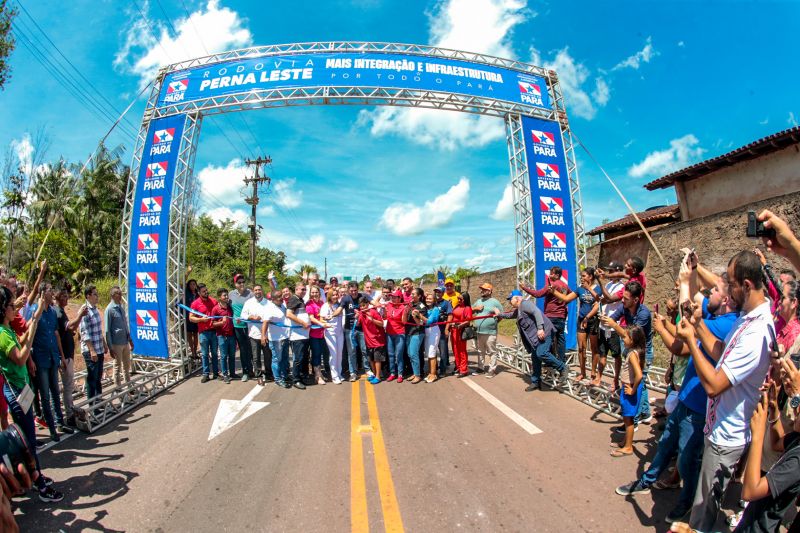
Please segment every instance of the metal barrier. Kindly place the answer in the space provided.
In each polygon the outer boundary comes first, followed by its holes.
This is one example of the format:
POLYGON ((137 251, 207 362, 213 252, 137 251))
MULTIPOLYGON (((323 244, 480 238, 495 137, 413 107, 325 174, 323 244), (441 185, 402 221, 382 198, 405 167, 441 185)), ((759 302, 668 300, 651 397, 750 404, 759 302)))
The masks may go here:
MULTIPOLYGON (((596 386, 584 381, 579 381, 572 379, 577 373, 571 370, 570 377, 564 386, 558 384, 558 374, 553 370, 547 367, 542 367, 542 382, 548 386, 614 418, 621 419, 618 393, 603 385, 596 386)), ((531 373, 531 357, 516 335, 514 347, 497 343, 498 360, 506 366, 528 375, 531 373)), ((646 381, 646 387, 650 390, 666 393, 667 384, 665 382, 666 369, 650 365, 646 381)), ((578 356, 576 351, 569 351, 567 355, 567 362, 571 369, 578 366, 578 356)), ((613 363, 613 358, 609 358, 603 372, 604 376, 613 378, 614 374, 613 363)), ((591 351, 587 348, 587 359, 591 360, 591 351)))
POLYGON ((192 362, 185 366, 178 361, 133 358, 133 374, 130 381, 114 387, 109 370, 113 368, 113 363, 104 364, 103 389, 102 394, 92 399, 85 399, 85 386, 86 371, 76 373, 74 398, 84 398, 84 400, 74 405, 75 418, 78 429, 90 433, 126 413, 176 384, 196 370, 197 364, 192 362))

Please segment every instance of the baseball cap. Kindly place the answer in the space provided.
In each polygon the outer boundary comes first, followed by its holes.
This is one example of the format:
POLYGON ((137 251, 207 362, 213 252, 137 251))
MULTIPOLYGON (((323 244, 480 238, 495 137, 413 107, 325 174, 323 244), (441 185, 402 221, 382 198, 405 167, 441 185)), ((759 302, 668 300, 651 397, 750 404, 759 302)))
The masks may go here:
POLYGON ((440 286, 437 286, 433 288, 433 291, 437 291, 442 292, 444 291, 444 288, 440 286))
POLYGON ((606 267, 606 270, 613 271, 617 271, 622 269, 624 267, 619 263, 614 261, 610 261, 606 267))
POLYGON ((238 273, 234 275, 234 283, 236 283, 240 279, 244 280, 245 278, 243 274, 239 273, 238 273))
POLYGON ((512 290, 507 299, 508 300, 510 300, 515 297, 518 296, 522 297, 523 295, 521 291, 519 290, 512 290))
POLYGON ((398 297, 402 298, 403 295, 401 290, 399 289, 397 289, 391 293, 391 296, 394 297, 398 297))
POLYGON ((451 284, 455 285, 455 283, 453 279, 451 278, 447 278, 444 283, 446 284, 444 285, 451 284))
POLYGON ((480 289, 492 290, 493 288, 492 284, 488 283, 485 283, 479 286, 480 289))

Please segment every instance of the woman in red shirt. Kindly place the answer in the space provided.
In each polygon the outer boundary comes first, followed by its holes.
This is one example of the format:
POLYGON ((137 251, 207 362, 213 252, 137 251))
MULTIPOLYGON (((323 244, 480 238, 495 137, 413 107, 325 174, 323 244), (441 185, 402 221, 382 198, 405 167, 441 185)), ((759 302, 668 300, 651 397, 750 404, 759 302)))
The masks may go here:
POLYGON ((461 335, 463 328, 470 324, 468 320, 472 318, 472 309, 464 304, 464 296, 458 293, 457 304, 454 308, 449 320, 453 324, 450 330, 451 342, 454 354, 456 370, 459 377, 464 377, 468 375, 467 342, 461 339, 461 335))
POLYGON ((392 381, 396 378, 398 383, 403 383, 405 344, 405 337, 404 314, 407 305, 403 303, 403 298, 402 291, 398 289, 392 293, 390 302, 384 306, 386 325, 387 343, 390 375, 388 376, 387 381, 392 381))
POLYGON ((321 320, 320 313, 323 303, 321 299, 319 286, 312 286, 310 292, 310 297, 305 307, 309 317, 311 324, 318 327, 311 327, 309 334, 309 340, 312 357, 312 364, 317 384, 322 385, 326 383, 322 375, 320 366, 325 349, 324 328, 328 327, 328 323, 321 320))

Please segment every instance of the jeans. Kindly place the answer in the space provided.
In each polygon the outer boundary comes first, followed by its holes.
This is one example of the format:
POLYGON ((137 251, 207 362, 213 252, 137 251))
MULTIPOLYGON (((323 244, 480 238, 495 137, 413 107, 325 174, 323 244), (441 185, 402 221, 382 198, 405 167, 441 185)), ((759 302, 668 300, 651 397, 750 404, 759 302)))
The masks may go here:
POLYGON ((208 376, 212 370, 214 375, 218 375, 219 371, 218 348, 216 331, 208 330, 203 332, 199 333, 199 340, 202 358, 202 371, 205 376, 208 376))
POLYGON ((91 399, 102 394, 102 375, 103 371, 104 355, 98 355, 97 360, 92 362, 89 351, 82 353, 84 359, 87 372, 86 378, 87 397, 91 399))
POLYGON ((407 352, 412 366, 413 376, 420 376, 421 372, 419 354, 422 343, 425 335, 420 333, 417 334, 408 334, 408 343, 407 352))
POLYGON ((288 364, 289 344, 288 340, 283 339, 281 340, 274 340, 269 342, 272 353, 272 360, 271 365, 272 371, 275 381, 280 382, 285 382, 288 378, 288 364))
POLYGON ((236 340, 239 349, 242 372, 248 374, 251 378, 254 374, 252 364, 252 356, 250 342, 247 328, 234 328, 236 340))
POLYGON ((405 338, 405 334, 400 334, 396 335, 387 335, 387 347, 389 362, 389 373, 395 375, 402 376, 404 368, 405 338))
POLYGON ((683 483, 676 507, 686 509, 690 508, 695 495, 702 457, 704 442, 703 428, 705 421, 704 414, 697 413, 686 407, 681 401, 667 419, 666 425, 658 443, 657 452, 650 466, 643 474, 640 479, 641 484, 647 487, 655 483, 659 476, 668 466, 674 455, 678 456, 677 467, 683 483))
POLYGON ((365 371, 370 368, 368 359, 366 353, 366 347, 363 338, 363 333, 354 329, 345 329, 345 339, 347 344, 348 358, 348 366, 351 374, 357 374, 358 369, 357 356, 358 350, 360 350, 362 355, 362 362, 364 362, 364 369, 365 371), (360 341, 357 335, 360 334, 360 341))
POLYGON ((39 391, 45 420, 51 433, 55 433, 55 424, 64 425, 64 419, 61 407, 61 402, 58 381, 58 367, 52 366, 48 368, 38 367, 35 377, 35 385, 39 391))
POLYGON ((311 352, 311 356, 312 366, 316 368, 321 365, 322 357, 326 347, 324 338, 313 338, 313 337, 309 339, 309 343, 311 352))
POLYGON ((367 353, 365 341, 363 331, 357 330, 354 329, 354 336, 358 344, 359 349, 362 357, 362 361, 363 367, 365 372, 371 368, 369 359, 367 353))
POLYGON ((642 393, 639 404, 636 417, 634 418, 634 422, 637 423, 642 419, 650 416, 650 406, 647 385, 647 376, 654 357, 652 344, 646 348, 645 360, 645 364, 642 369, 642 380, 646 383, 642 393))
POLYGON ((254 374, 256 376, 264 374, 264 369, 268 370, 267 375, 271 378, 272 371, 269 363, 271 360, 271 355, 269 347, 261 344, 261 339, 250 338, 250 345, 254 374), (263 361, 263 367, 262 364, 262 359, 263 361))
POLYGON ((565 336, 566 318, 548 317, 553 325, 554 329, 552 333, 552 337, 553 343, 552 348, 557 355, 560 361, 565 362, 566 360, 566 341, 565 336))
POLYGON ((301 377, 307 375, 307 368, 303 368, 304 361, 308 360, 309 343, 309 339, 302 339, 298 340, 293 340, 289 341, 292 353, 292 376, 294 381, 297 382, 301 381, 301 377))
POLYGON ((440 328, 439 351, 439 363, 438 374, 443 377, 446 372, 449 365, 449 354, 448 335, 445 335, 444 328, 440 328))
POLYGON ((547 337, 539 343, 535 350, 535 354, 531 354, 532 363, 531 384, 535 385, 539 384, 541 377, 542 364, 549 366, 560 372, 565 371, 566 364, 552 354, 551 349, 553 337, 547 337))
POLYGON ((36 468, 40 475, 35 483, 40 490, 45 488, 44 479, 41 474, 41 470, 38 455, 36 451, 36 433, 33 410, 31 407, 26 414, 16 399, 23 390, 17 388, 7 382, 3 385, 3 393, 8 404, 9 412, 11 413, 13 421, 22 429, 30 451, 35 460, 36 468))
POLYGON ((217 335, 217 339, 220 357, 220 365, 223 375, 228 376, 235 374, 235 362, 236 340, 234 336, 227 336, 217 335))

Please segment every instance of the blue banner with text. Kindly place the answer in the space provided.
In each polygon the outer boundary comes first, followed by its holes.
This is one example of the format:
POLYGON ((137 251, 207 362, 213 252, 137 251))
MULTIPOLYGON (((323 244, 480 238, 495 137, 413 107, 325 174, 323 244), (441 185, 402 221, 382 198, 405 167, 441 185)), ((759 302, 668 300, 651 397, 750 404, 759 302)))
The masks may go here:
POLYGON ((539 76, 507 68, 466 61, 407 54, 341 52, 285 55, 238 59, 171 73, 166 76, 158 101, 159 106, 251 91, 324 86, 396 88, 429 91, 437 91, 483 97, 546 108, 551 108, 545 79, 539 76))
POLYGON ((150 357, 169 358, 167 330, 167 253, 168 246, 170 207, 178 152, 185 123, 185 115, 177 115, 151 121, 143 151, 135 193, 129 245, 128 310, 129 324, 136 354, 150 357))
MULTIPOLYGON (((568 174, 559 123, 522 116, 522 125, 530 180, 535 246, 536 276, 536 289, 546 287, 551 268, 559 266, 562 270, 561 279, 574 291, 579 285, 576 252, 576 242, 568 174)), ((568 306, 568 318, 566 326, 566 347, 573 350, 577 343, 577 301, 573 300, 568 306)), ((544 298, 539 298, 538 304, 544 310, 544 298)))

